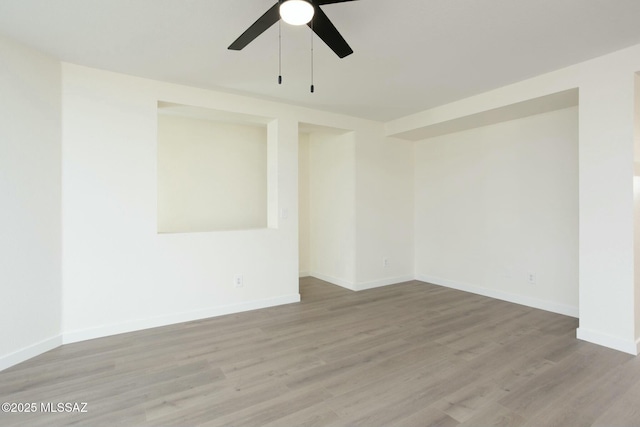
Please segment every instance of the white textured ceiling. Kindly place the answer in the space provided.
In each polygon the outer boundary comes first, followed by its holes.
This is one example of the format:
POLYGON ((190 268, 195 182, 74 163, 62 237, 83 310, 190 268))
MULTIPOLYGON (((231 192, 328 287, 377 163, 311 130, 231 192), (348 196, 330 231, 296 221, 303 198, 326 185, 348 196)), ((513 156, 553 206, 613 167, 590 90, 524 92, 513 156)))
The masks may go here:
POLYGON ((324 10, 354 50, 354 54, 341 60, 316 37, 315 44, 315 93, 310 94, 310 29, 282 25, 284 85, 278 86, 278 26, 274 26, 241 51, 228 51, 227 46, 276 1, 272 0, 0 0, 0 33, 58 57, 63 61, 166 81, 250 95, 377 120, 389 120, 453 101, 640 43, 640 0, 364 0, 322 6, 324 10))

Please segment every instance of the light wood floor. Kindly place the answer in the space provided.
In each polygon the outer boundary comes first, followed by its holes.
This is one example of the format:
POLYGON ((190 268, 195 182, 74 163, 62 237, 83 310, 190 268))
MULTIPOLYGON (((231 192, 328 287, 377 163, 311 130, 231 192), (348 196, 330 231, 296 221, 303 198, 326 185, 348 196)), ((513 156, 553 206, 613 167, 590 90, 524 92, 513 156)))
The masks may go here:
POLYGON ((640 426, 640 359, 575 339, 576 319, 414 281, 356 293, 310 278, 301 280, 302 303, 153 329, 64 346, 0 373, 0 402, 87 402, 87 414, 0 414, 0 425, 56 426, 60 425, 107 426, 459 426, 527 425, 536 426, 640 426))

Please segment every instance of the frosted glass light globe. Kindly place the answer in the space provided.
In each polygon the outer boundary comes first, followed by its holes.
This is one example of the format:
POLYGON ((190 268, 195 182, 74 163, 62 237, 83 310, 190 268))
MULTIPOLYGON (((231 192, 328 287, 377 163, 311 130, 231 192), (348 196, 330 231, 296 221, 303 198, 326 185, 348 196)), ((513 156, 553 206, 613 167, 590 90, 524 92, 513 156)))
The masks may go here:
POLYGON ((308 1, 300 0, 287 0, 280 5, 279 10, 281 18, 287 23, 291 25, 305 25, 312 20, 314 13, 314 8, 308 1))

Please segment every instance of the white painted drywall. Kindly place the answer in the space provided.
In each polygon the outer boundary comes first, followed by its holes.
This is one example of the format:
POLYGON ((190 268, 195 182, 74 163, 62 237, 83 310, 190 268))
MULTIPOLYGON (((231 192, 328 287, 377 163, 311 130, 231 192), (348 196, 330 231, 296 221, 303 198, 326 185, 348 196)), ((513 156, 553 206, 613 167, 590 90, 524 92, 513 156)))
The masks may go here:
POLYGON ((309 153, 309 133, 299 133, 299 143, 298 148, 299 152, 298 163, 298 207, 299 229, 299 273, 301 277, 309 276, 311 268, 310 224, 310 212, 309 153))
MULTIPOLYGON (((334 182, 344 187, 334 202, 342 204, 334 225, 340 238, 340 258, 325 250, 322 269, 349 286, 386 280, 368 267, 357 268, 359 261, 375 260, 386 247, 386 227, 373 227, 377 217, 367 218, 368 172, 358 173, 365 135, 379 133, 379 124, 357 118, 143 79, 63 64, 63 198, 63 329, 66 341, 71 341, 296 300, 298 268, 298 121, 354 131, 337 160, 322 151, 320 158, 345 178, 334 182), (270 230, 235 231, 157 236, 156 141, 158 100, 272 118, 268 131, 268 163, 268 215, 270 230), (233 274, 245 274, 245 288, 232 288, 233 274), (361 249, 367 239, 382 246, 361 249), (363 237, 363 230, 381 235, 363 237)), ((580 319, 579 338, 637 354, 639 302, 635 286, 633 188, 634 73, 640 70, 640 45, 385 124, 387 135, 402 133, 567 90, 580 88, 579 123, 579 239, 580 319)), ((11 308, 5 312, 13 324, 21 319, 13 314, 39 312, 14 332, 2 332, 3 364, 55 344, 60 305, 51 304, 60 294, 55 245, 60 204, 51 195, 61 191, 55 177, 56 142, 60 130, 48 120, 61 112, 50 103, 61 95, 56 61, 2 39, 2 110, 9 111, 2 128, 3 148, 24 156, 9 165, 3 163, 0 171, 24 194, 3 196, 2 203, 29 200, 33 205, 14 205, 4 213, 22 233, 16 249, 11 228, 11 244, 0 246, 15 259, 20 248, 25 251, 1 278, 29 283, 27 298, 17 297, 20 288, 10 285, 11 308), (3 135, 26 137, 33 145, 11 147, 3 135), (27 262, 41 261, 39 270, 21 274, 27 262), (36 285, 40 278, 48 280, 47 285, 36 285), (38 158, 50 148, 49 158, 38 158), (30 130, 34 116, 39 125, 30 130)), ((325 208, 329 209, 328 194, 324 194, 325 208)), ((416 269, 420 266, 416 242, 416 269)), ((403 214, 393 210, 383 216, 403 214)), ((502 294, 513 294, 511 287, 502 294)))
POLYGON ((356 190, 357 280, 356 289, 363 289, 410 280, 414 279, 414 229, 413 142, 384 137, 382 127, 375 132, 361 132, 357 135, 356 156, 356 190), (383 264, 383 259, 387 259, 387 266, 383 264))
POLYGON ((309 137, 310 235, 311 259, 311 275, 353 290, 356 282, 356 227, 355 202, 356 198, 355 165, 355 138, 354 131, 340 135, 317 133, 311 133, 309 137))
POLYGON ((297 122, 285 106, 245 98, 132 77, 63 63, 63 208, 64 340, 69 342, 154 326, 294 301, 298 301, 297 146, 297 122), (272 229, 168 234, 157 234, 157 100, 216 109, 275 117, 268 127, 269 161, 275 167, 270 171, 269 208, 276 211, 272 229), (234 275, 243 275, 244 287, 234 287, 234 275), (287 215, 277 218, 278 211, 286 211, 287 215))
POLYGON ((69 342, 143 328, 289 302, 298 300, 299 249, 298 198, 298 123, 311 124, 316 129, 354 129, 345 135, 310 135, 310 196, 316 191, 320 203, 315 207, 310 202, 310 220, 322 225, 309 231, 319 242, 316 248, 324 254, 311 269, 350 285, 356 282, 355 259, 355 134, 370 132, 380 128, 379 124, 365 120, 277 103, 132 77, 63 63, 63 209, 64 340, 69 342), (240 114, 272 118, 267 130, 268 184, 268 229, 166 234, 157 234, 157 104, 158 100, 240 114), (234 288, 232 278, 238 274, 244 275, 244 288, 234 288))
POLYGON ((158 231, 162 233, 169 232, 194 232, 267 228, 267 126, 254 126, 159 114, 158 119, 158 231))
POLYGON ((59 345, 61 330, 61 126, 61 73, 58 61, 0 36, 0 296, 0 370, 59 345))
MULTIPOLYGON (((301 245, 306 245, 305 235, 307 226, 304 212, 308 203, 310 275, 353 290, 362 290, 414 279, 413 260, 413 143, 384 137, 382 126, 379 124, 348 133, 326 132, 319 131, 300 136, 300 161, 301 245), (388 260, 385 268, 383 258, 388 260)), ((301 249, 301 262, 305 251, 301 249)))
POLYGON ((417 143, 415 161, 416 272, 424 280, 496 296, 511 295, 511 300, 530 304, 576 316, 578 312, 578 138, 577 108, 570 108, 425 140, 417 143), (528 282, 527 273, 535 273, 535 284, 528 282))
POLYGON ((634 79, 634 143, 634 179, 633 183, 634 193, 634 285, 635 305, 634 309, 635 323, 635 333, 636 346, 640 353, 640 73, 636 73, 634 79))
POLYGON ((640 271, 640 245, 640 175, 636 175, 634 178, 634 254, 635 294, 634 298, 635 308, 635 331, 634 331, 636 343, 640 344, 640 271))
POLYGON ((533 99, 578 88, 579 92, 579 284, 580 325, 576 335, 582 339, 634 354, 640 351, 634 331, 636 322, 633 239, 633 135, 634 75, 640 68, 640 44, 626 49, 465 99, 402 118, 385 124, 386 135, 401 134, 501 108, 533 99))
POLYGON ((580 326, 577 332, 578 337, 632 353, 638 353, 635 341, 634 260, 633 245, 634 233, 633 215, 634 131, 634 74, 640 67, 640 46, 593 60, 582 64, 579 115, 579 150, 580 250, 579 254, 580 298, 580 326))

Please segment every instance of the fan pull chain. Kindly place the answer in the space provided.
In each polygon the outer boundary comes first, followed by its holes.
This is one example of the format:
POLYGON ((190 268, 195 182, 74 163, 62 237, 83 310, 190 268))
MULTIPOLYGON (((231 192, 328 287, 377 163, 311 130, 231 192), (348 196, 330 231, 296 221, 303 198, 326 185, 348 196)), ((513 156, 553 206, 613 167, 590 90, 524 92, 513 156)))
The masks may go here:
POLYGON ((314 52, 313 41, 314 37, 313 24, 313 19, 311 22, 311 75, 311 81, 310 92, 314 94, 314 52))
POLYGON ((279 33, 279 69, 278 84, 282 85, 282 59, 281 38, 281 21, 278 21, 279 33))

